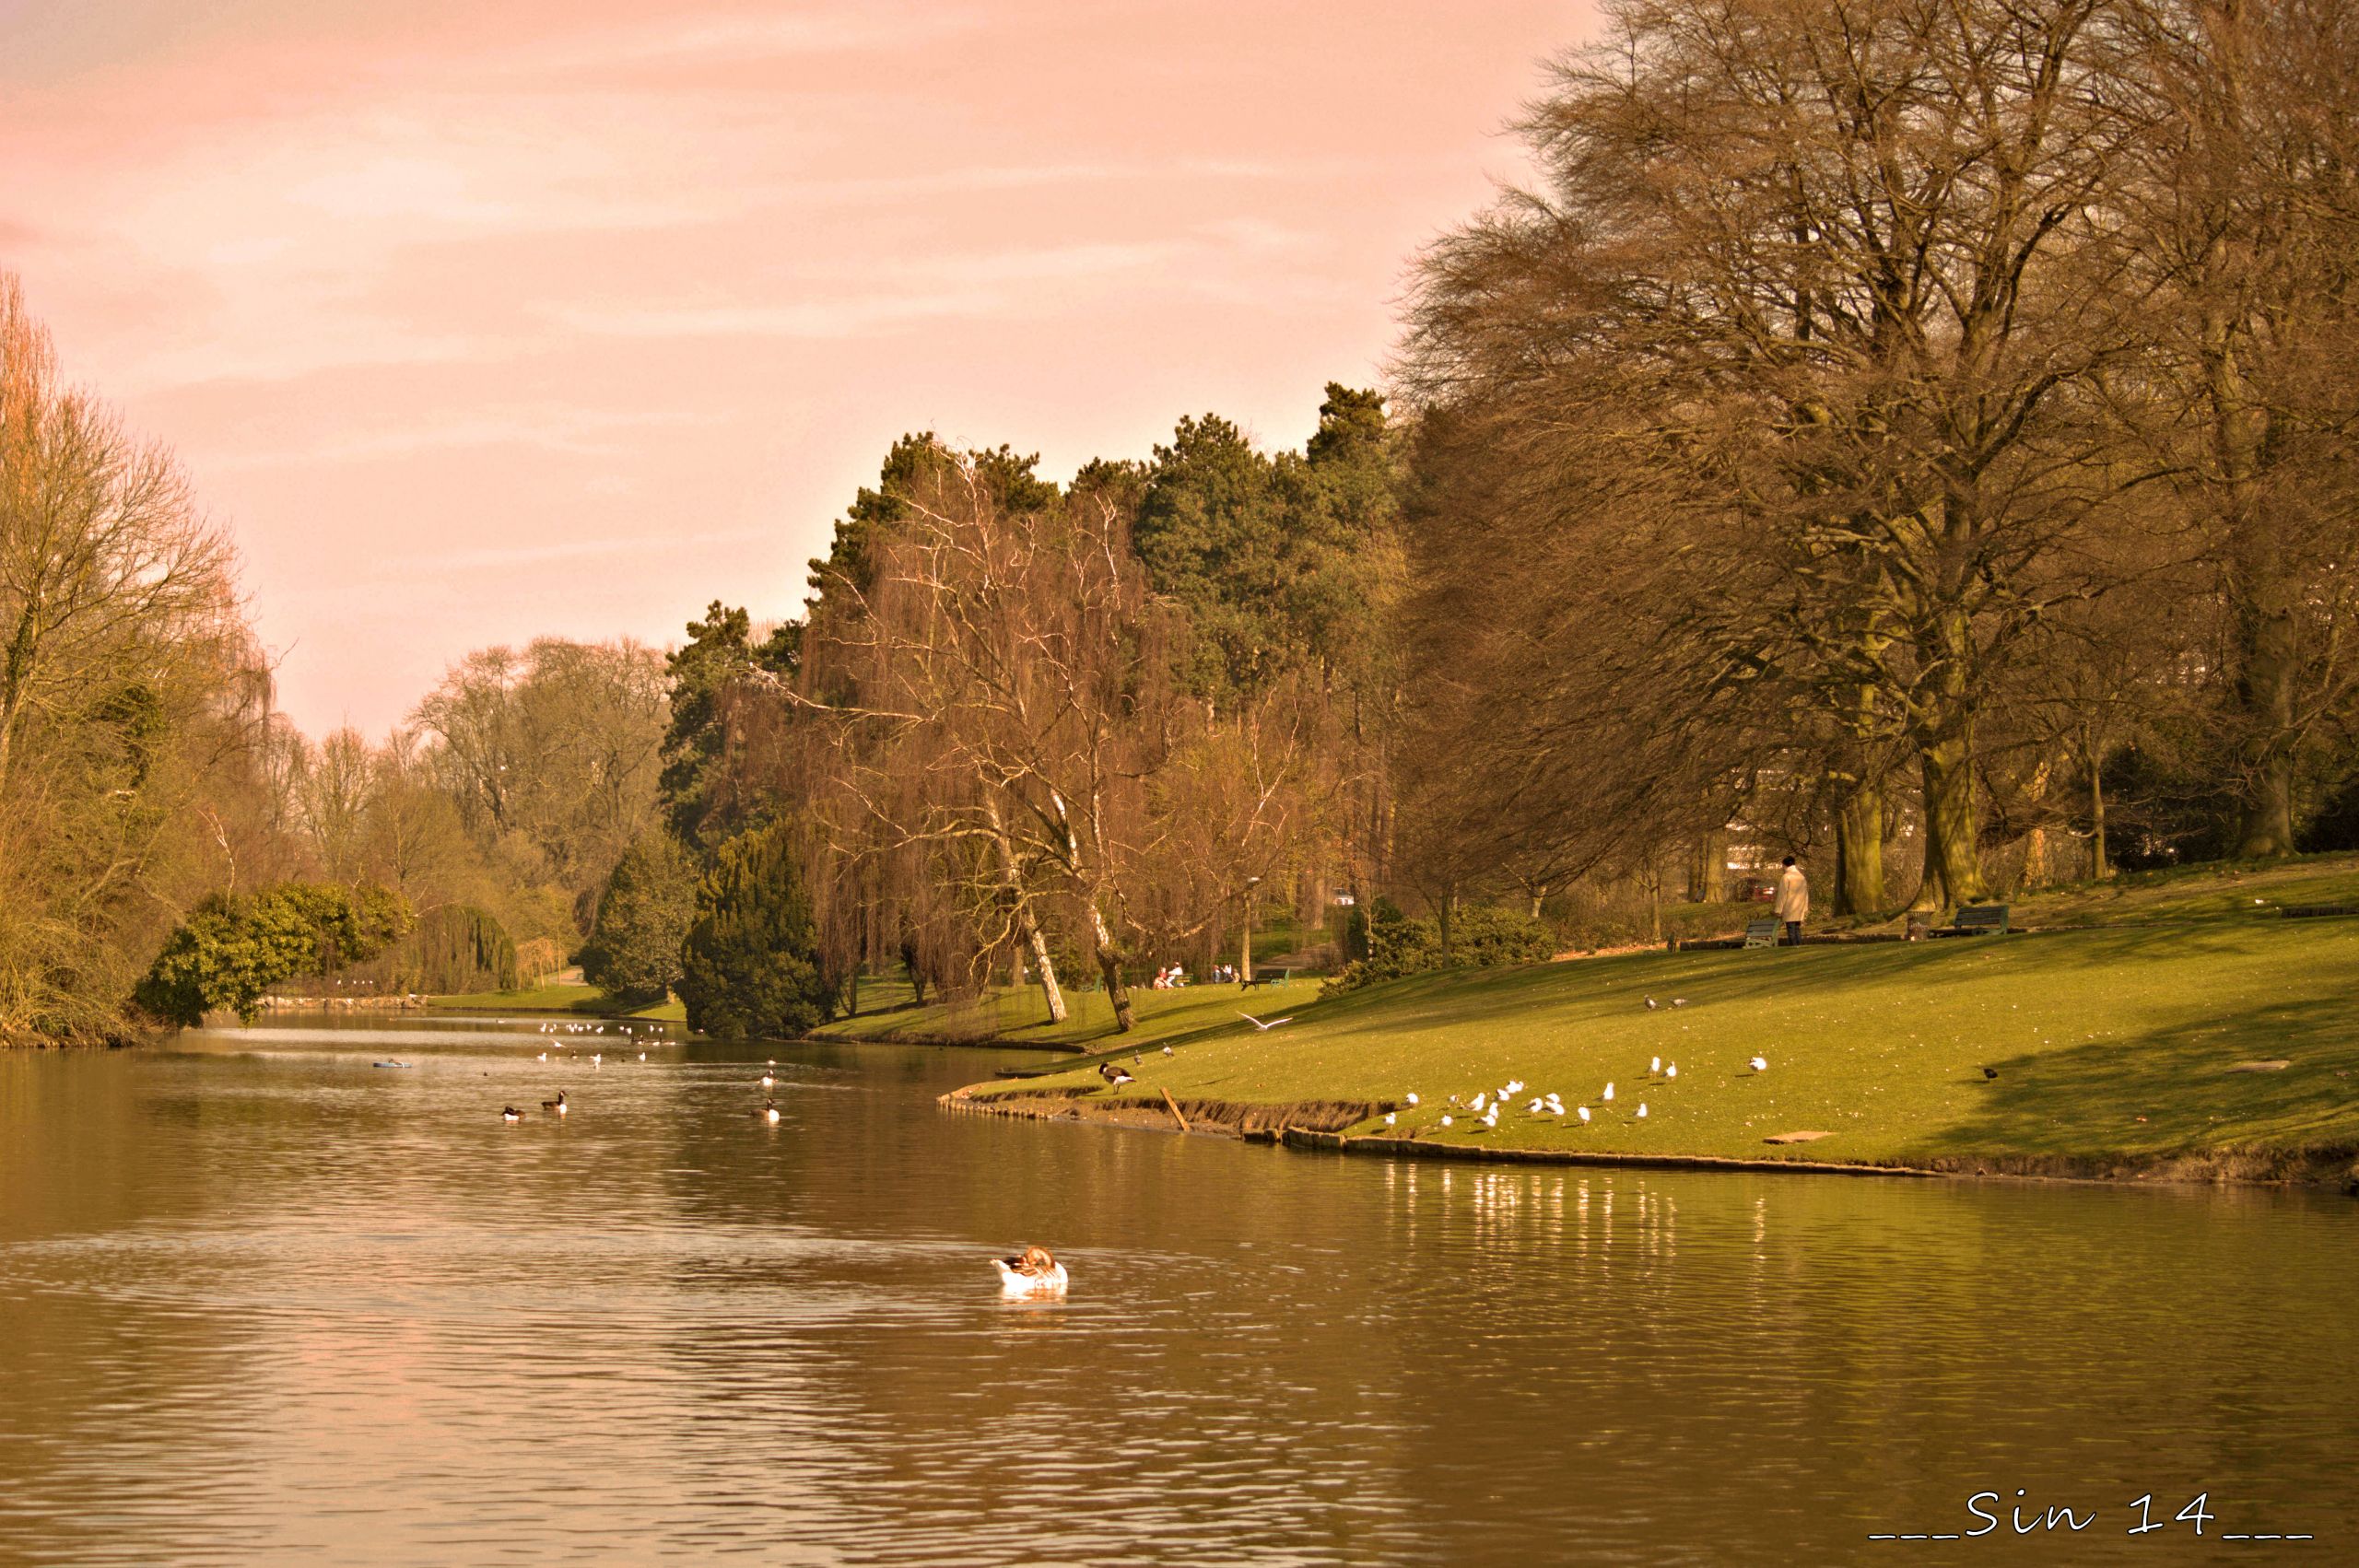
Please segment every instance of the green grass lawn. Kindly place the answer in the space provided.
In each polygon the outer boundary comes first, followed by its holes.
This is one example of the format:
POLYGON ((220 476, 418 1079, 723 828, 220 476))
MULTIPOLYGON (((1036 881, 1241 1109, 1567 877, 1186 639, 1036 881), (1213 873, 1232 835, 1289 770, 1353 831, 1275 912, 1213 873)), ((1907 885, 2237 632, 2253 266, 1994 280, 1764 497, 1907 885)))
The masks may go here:
POLYGON ((685 1022, 685 1010, 676 1000, 653 1006, 631 1008, 596 987, 558 983, 525 989, 432 997, 428 1003, 429 1009, 475 1012, 558 1012, 685 1022))
MULTIPOLYGON (((918 1008, 908 1006, 908 988, 904 982, 895 995, 901 1007, 872 1006, 871 990, 877 981, 863 985, 863 1013, 826 1025, 816 1033, 824 1038, 884 1042, 967 1043, 1081 1049, 1113 1034, 1112 1006, 1103 990, 1065 991, 1069 1017, 1063 1024, 1050 1024, 1039 988, 996 990, 981 998, 918 1008)), ((1169 1035, 1239 1023, 1238 1010, 1266 1016, 1290 1011, 1317 998, 1319 980, 1307 978, 1242 993, 1237 986, 1196 986, 1159 992, 1142 986, 1132 990, 1134 1013, 1159 1041, 1169 1035)))
MULTIPOLYGON (((2339 852, 2269 862, 2204 864, 2140 872, 2123 872, 2103 882, 2073 883, 1999 896, 2012 907, 2011 923, 2020 929, 2053 930, 2142 923, 2270 918, 2286 905, 2359 903, 2359 856, 2339 852)), ((1749 920, 1768 916, 1768 906, 1750 903, 1666 904, 1661 907, 1665 939, 1729 937, 1739 933, 1749 920)), ((1818 889, 1822 917, 1811 928, 1898 932, 1905 918, 1833 921, 1823 918, 1830 888, 1818 889)))
MULTIPOLYGON (((1246 1009, 1295 1021, 1264 1035, 1238 1020, 1234 988, 1141 994, 1141 1027, 1116 1046, 1101 1019, 1005 1030, 1003 1044, 1089 1040, 1123 1059, 1144 1053, 1130 1096, 1168 1088, 1176 1097, 1268 1106, 1314 1100, 1424 1101, 1392 1130, 1427 1141, 1523 1149, 1912 1164, 2155 1161, 2236 1151, 2359 1150, 2359 919, 2214 920, 2207 924, 2098 929, 2059 935, 1639 955, 1415 977, 1320 1002, 1309 986, 1241 1000, 1246 1009), (1529 1085, 1492 1132, 1473 1132, 1465 1112, 1440 1129, 1449 1097, 1496 1089, 1512 1077, 1529 1085), (1522 1100, 1551 1090, 1596 1117, 1590 1127, 1523 1113, 1522 1100), (1802 1129, 1831 1136, 1780 1150, 1764 1139, 1802 1129), (2232 1072, 2239 1061, 2281 1059, 2284 1071, 2232 1072), (1679 1067, 1676 1081, 1648 1076, 1655 1056, 1679 1067)), ((1050 1077, 978 1087, 980 1093, 1094 1083, 1086 1065, 1050 1077)), ((1000 997, 974 1012, 1023 1011, 1028 999, 1000 997)))

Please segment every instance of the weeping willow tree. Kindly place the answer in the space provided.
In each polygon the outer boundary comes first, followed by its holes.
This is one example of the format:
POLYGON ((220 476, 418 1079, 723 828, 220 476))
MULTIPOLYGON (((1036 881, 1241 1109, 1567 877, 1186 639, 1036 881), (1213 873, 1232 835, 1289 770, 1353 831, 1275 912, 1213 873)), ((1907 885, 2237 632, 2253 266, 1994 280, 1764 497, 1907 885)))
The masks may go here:
POLYGON ((430 995, 513 989, 519 983, 518 949, 501 922, 489 912, 472 905, 442 905, 423 916, 398 957, 404 987, 430 995))

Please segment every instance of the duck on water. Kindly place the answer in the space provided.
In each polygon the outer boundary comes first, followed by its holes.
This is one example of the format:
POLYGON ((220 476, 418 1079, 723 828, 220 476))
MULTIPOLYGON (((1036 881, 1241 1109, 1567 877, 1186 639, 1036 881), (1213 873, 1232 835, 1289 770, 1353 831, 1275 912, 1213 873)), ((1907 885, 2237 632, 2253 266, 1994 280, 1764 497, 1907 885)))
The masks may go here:
POLYGON ((1013 1295, 1040 1295, 1062 1294, 1068 1285, 1066 1270, 1045 1247, 1028 1246, 1016 1257, 993 1258, 993 1263, 1000 1275, 1003 1293, 1013 1295))

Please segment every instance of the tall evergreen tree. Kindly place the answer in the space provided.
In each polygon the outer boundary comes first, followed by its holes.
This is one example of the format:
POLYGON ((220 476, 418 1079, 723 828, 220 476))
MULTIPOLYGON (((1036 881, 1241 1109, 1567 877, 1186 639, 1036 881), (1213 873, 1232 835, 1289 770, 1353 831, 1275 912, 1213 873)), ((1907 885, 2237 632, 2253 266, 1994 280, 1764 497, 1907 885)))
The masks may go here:
POLYGON ((794 1037, 832 1018, 837 988, 823 972, 812 905, 802 879, 792 830, 780 825, 739 836, 722 846, 698 890, 695 919, 687 935, 678 988, 692 1029, 722 1037, 794 1037))

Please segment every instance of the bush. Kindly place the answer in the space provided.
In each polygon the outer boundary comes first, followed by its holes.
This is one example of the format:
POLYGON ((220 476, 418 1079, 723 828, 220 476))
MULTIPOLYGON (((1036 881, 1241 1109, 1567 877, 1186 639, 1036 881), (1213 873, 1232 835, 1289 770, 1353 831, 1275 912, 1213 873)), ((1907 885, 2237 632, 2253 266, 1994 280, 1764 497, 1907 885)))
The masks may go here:
POLYGON ((185 1027, 198 1027, 206 1011, 229 1008, 248 1024, 257 1015, 261 997, 270 987, 309 969, 323 976, 343 965, 367 961, 406 932, 414 919, 409 906, 399 895, 383 888, 288 883, 250 895, 218 894, 205 899, 171 934, 134 994, 138 1005, 159 1019, 185 1027))
POLYGON ((837 987, 824 973, 817 950, 817 930, 789 828, 775 826, 738 836, 723 844, 697 892, 695 919, 687 930, 677 987, 692 1030, 722 1037, 796 1037, 832 1018, 837 987))
POLYGON ((1366 926, 1367 958, 1353 962, 1322 988, 1322 995, 1339 994, 1370 984, 1448 967, 1484 967, 1543 961, 1554 955, 1556 946, 1555 932, 1546 923, 1511 910, 1485 906, 1463 906, 1451 913, 1449 960, 1445 964, 1438 923, 1430 919, 1406 919, 1380 902, 1375 919, 1366 926))
POLYGON ((685 854, 668 834, 657 832, 634 843, 616 866, 601 898, 592 936, 580 955, 583 979, 628 1002, 662 1001, 682 975, 682 944, 696 912, 696 877, 685 854))

